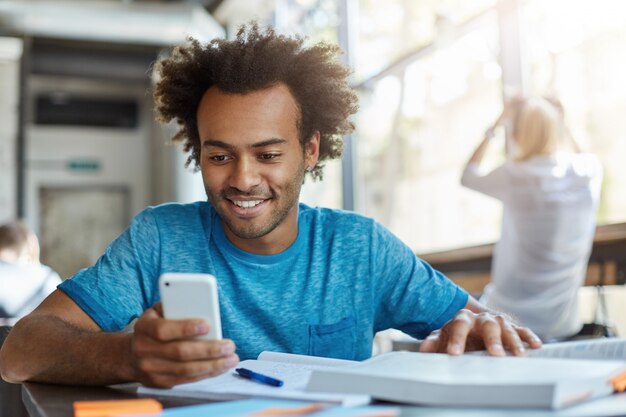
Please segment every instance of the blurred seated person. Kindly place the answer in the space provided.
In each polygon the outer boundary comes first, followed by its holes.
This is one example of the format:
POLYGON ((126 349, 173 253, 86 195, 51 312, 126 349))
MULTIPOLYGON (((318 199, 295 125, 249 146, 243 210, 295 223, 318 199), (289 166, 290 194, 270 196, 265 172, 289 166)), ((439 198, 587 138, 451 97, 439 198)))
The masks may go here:
POLYGON ((49 267, 40 264, 39 255, 39 244, 36 235, 24 224, 20 222, 13 222, 0 226, 0 318, 20 318, 29 313, 43 301, 61 282, 59 275, 49 267))
POLYGON ((500 200, 503 204, 501 236, 494 249, 490 282, 480 300, 493 310, 509 312, 546 341, 563 340, 581 331, 582 324, 579 320, 577 291, 584 282, 595 230, 595 221, 602 180, 602 167, 596 156, 582 152, 565 126, 563 108, 558 100, 535 97, 526 99, 517 97, 508 101, 502 113, 493 126, 486 131, 485 136, 469 160, 463 172, 461 183, 467 187, 500 200), (507 127, 507 161, 486 174, 480 166, 485 152, 499 125, 507 127))

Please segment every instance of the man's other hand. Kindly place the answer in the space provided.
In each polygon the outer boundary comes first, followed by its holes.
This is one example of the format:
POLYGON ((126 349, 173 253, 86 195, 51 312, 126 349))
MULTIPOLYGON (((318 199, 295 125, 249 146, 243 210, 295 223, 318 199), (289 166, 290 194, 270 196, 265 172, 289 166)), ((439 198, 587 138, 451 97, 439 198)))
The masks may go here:
POLYGON ((232 340, 202 340, 193 338, 208 333, 209 327, 207 323, 201 320, 167 320, 163 318, 161 306, 159 303, 145 311, 135 324, 131 348, 132 365, 136 373, 136 380, 147 386, 168 388, 179 384, 191 382, 218 375, 237 365, 239 359, 235 352, 236 347, 232 340))
POLYGON ((528 328, 517 325, 510 319, 503 315, 486 312, 476 313, 468 309, 462 309, 440 329, 433 332, 421 343, 420 352, 426 352, 447 353, 451 355, 459 355, 466 351, 487 350, 492 356, 504 356, 507 350, 517 356, 526 356, 526 346, 533 348, 539 348, 542 344, 541 340, 528 328))

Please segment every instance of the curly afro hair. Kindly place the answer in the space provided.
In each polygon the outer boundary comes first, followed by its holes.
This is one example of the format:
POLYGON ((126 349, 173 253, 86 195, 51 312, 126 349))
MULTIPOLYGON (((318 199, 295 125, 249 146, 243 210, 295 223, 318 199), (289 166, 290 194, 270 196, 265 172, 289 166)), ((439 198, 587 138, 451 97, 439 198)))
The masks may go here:
POLYGON ((349 69, 335 59, 340 52, 339 46, 322 43, 305 48, 303 38, 278 35, 270 27, 262 31, 255 21, 247 25, 241 26, 234 40, 215 39, 205 46, 191 37, 188 45, 176 47, 171 56, 157 63, 156 68, 160 76, 154 92, 158 120, 166 123, 175 119, 180 126, 172 141, 184 143, 184 151, 190 152, 186 166, 193 162, 197 170, 200 163, 200 140, 197 127, 197 109, 205 91, 214 86, 227 93, 243 94, 264 89, 279 83, 287 86, 297 102, 300 112, 298 127, 301 145, 305 144, 316 131, 320 132, 320 156, 317 164, 310 173, 314 179, 321 179, 324 161, 341 157, 342 150, 342 136, 353 131, 354 127, 348 118, 358 110, 358 98, 348 83, 349 69))

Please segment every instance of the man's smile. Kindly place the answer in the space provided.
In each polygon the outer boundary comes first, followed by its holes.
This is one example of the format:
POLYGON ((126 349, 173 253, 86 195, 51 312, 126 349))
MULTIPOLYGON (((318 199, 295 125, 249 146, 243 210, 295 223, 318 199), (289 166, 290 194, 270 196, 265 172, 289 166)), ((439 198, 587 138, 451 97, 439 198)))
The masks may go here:
POLYGON ((249 199, 245 200, 237 198, 226 198, 230 211, 238 217, 250 218, 255 217, 260 214, 263 210, 268 204, 271 199, 249 199))
POLYGON ((232 203, 240 207, 245 208, 251 208, 263 202, 265 200, 251 200, 247 201, 243 200, 231 200, 232 203))

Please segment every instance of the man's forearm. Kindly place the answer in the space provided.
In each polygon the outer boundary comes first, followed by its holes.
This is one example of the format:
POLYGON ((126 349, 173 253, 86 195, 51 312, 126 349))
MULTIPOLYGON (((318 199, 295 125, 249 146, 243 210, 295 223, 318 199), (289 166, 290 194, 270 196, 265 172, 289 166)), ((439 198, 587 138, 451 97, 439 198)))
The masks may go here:
POLYGON ((16 324, 9 335, 0 353, 0 368, 3 378, 10 382, 20 382, 29 381, 92 385, 102 385, 130 381, 134 379, 131 361, 131 335, 126 333, 113 333, 97 332, 81 329, 55 316, 49 315, 35 315, 27 317, 16 324))

